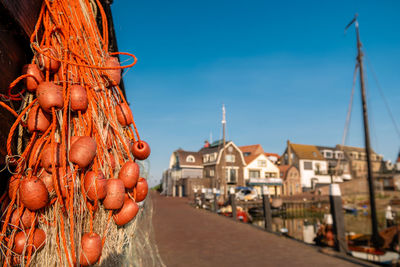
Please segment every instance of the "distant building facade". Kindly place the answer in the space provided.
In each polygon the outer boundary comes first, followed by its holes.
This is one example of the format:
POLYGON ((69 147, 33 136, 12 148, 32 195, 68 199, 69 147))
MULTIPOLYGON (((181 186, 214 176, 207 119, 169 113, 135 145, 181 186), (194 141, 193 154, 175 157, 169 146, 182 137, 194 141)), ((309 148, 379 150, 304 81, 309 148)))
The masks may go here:
POLYGON ((189 151, 179 149, 174 151, 171 156, 168 170, 164 171, 162 180, 163 188, 163 194, 171 196, 183 196, 188 194, 190 188, 184 187, 187 183, 186 179, 199 179, 203 177, 203 168, 201 155, 199 152, 189 151))
POLYGON ((221 192, 227 193, 230 188, 234 188, 245 185, 244 175, 244 168, 246 165, 242 152, 232 141, 227 141, 224 147, 221 139, 200 149, 199 154, 201 154, 203 167, 203 177, 211 179, 211 187, 221 188, 221 192))
MULTIPOLYGON (((350 171, 351 175, 353 179, 366 178, 367 176, 367 167, 366 152, 364 148, 337 145, 336 148, 344 152, 345 156, 349 163, 350 171)), ((378 172, 381 170, 383 162, 383 156, 376 153, 372 150, 371 156, 372 172, 378 172)))

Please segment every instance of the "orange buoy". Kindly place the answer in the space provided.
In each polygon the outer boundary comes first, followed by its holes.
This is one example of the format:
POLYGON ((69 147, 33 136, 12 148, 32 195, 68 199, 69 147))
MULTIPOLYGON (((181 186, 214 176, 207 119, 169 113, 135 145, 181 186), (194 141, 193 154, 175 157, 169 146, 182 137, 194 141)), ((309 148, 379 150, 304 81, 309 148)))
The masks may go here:
POLYGON ((131 151, 134 157, 139 160, 143 160, 147 159, 151 152, 150 147, 147 142, 143 141, 144 140, 140 140, 138 141, 137 141, 132 144, 131 151))
POLYGON ((32 211, 38 210, 46 206, 49 200, 48 196, 48 192, 45 185, 41 180, 34 176, 30 177, 32 178, 25 179, 21 181, 20 188, 20 193, 21 201, 25 207, 32 211))
POLYGON ((105 209, 119 209, 123 206, 124 202, 125 194, 125 189, 123 181, 119 179, 108 179, 107 182, 107 193, 103 203, 105 209))
POLYGON ((93 160, 96 155, 97 145, 95 139, 91 137, 87 136, 83 136, 79 138, 71 145, 71 148, 69 152, 69 160, 73 163, 77 164, 80 168, 84 168, 88 166, 93 160))
POLYGON ((137 215, 139 208, 139 207, 136 202, 135 203, 132 199, 128 199, 126 200, 125 200, 122 208, 115 213, 113 217, 114 221, 118 226, 122 226, 128 223, 137 215))
POLYGON ((140 202, 144 200, 146 197, 148 193, 148 184, 145 178, 140 177, 137 183, 136 188, 136 199, 135 197, 136 202, 140 202))
POLYGON ((123 126, 126 126, 132 123, 133 121, 133 117, 132 112, 127 103, 123 102, 125 103, 120 103, 120 104, 116 106, 116 113, 118 122, 123 126))
POLYGON ((11 217, 10 224, 14 227, 20 227, 23 229, 27 229, 37 225, 37 221, 36 218, 33 218, 32 220, 32 214, 35 214, 27 209, 26 209, 23 211, 21 216, 19 216, 19 210, 17 209, 15 209, 12 214, 11 217))
MULTIPOLYGON (((27 242, 29 231, 23 232, 25 231, 20 231, 15 235, 14 240, 13 252, 14 252, 20 255, 22 254, 27 243, 27 242)), ((33 251, 39 250, 45 245, 46 241, 46 233, 41 229, 35 229, 33 233, 33 242, 31 243, 33 246, 33 251)), ((26 250, 27 252, 27 247, 26 250)))
POLYGON ((96 199, 102 199, 106 197, 107 190, 107 181, 101 171, 96 172, 94 171, 90 171, 86 173, 84 180, 84 186, 86 194, 89 199, 93 201, 96 199))
MULTIPOLYGON (((108 75, 109 80, 110 78, 111 85, 119 85, 121 78, 121 69, 110 69, 106 70, 106 72, 108 75)), ((106 60, 105 65, 107 67, 120 67, 120 65, 119 61, 117 57, 110 57, 106 60)))
POLYGON ((101 238, 98 234, 94 233, 86 233, 82 236, 81 241, 81 248, 80 263, 82 266, 86 266, 93 265, 98 261, 101 255, 102 249, 102 245, 101 238))
POLYGON ((139 178, 140 169, 138 164, 132 161, 127 161, 122 167, 118 175, 118 178, 122 180, 124 183, 125 188, 132 189, 136 184, 139 178))
POLYGON ((63 92, 63 91, 62 87, 57 85, 52 82, 50 82, 44 81, 39 84, 36 91, 36 95, 40 106, 45 112, 50 113, 53 107, 57 110, 62 108, 64 103, 63 92))
POLYGON ((71 109, 74 111, 79 111, 84 112, 87 110, 88 106, 88 98, 86 90, 83 86, 79 85, 72 85, 70 88, 70 99, 71 109))
POLYGON ((44 148, 41 155, 41 161, 42 165, 46 170, 47 171, 51 173, 52 172, 52 168, 53 164, 57 169, 61 164, 61 144, 55 142, 54 147, 54 154, 52 153, 53 151, 52 144, 47 144, 44 148))

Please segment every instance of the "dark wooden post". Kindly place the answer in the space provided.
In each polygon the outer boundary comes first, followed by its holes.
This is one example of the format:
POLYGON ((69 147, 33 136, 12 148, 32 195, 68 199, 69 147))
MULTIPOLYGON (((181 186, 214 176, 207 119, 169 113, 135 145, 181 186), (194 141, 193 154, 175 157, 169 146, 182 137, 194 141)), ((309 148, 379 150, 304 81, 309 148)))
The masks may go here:
POLYGON ((330 202, 331 212, 333 219, 333 230, 336 237, 336 248, 339 252, 343 253, 347 253, 348 250, 347 243, 345 236, 344 214, 343 213, 341 193, 340 188, 338 184, 330 184, 330 202))
POLYGON ((236 204, 235 193, 235 189, 233 188, 231 188, 229 192, 230 192, 229 197, 230 197, 230 201, 232 210, 232 217, 235 221, 237 218, 237 213, 236 204))
POLYGON ((215 188, 213 188, 213 197, 214 201, 213 206, 213 210, 216 214, 218 212, 218 208, 217 197, 217 189, 215 188))
POLYGON ((267 191, 263 189, 263 209, 265 226, 265 230, 272 232, 272 215, 270 203, 268 192, 265 192, 267 191))

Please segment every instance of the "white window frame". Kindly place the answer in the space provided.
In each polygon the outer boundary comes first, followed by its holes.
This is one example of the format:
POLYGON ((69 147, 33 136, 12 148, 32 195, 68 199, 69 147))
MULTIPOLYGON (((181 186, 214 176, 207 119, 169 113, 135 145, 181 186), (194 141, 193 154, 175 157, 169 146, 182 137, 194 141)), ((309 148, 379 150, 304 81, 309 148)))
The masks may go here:
POLYGON ((186 162, 193 163, 195 162, 195 157, 192 155, 188 155, 186 158, 186 162))

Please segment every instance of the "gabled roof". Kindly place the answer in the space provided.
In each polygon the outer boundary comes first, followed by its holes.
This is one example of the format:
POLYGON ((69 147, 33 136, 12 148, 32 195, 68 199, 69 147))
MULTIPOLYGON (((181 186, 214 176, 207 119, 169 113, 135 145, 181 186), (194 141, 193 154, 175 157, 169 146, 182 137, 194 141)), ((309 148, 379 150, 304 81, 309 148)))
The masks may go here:
POLYGON ((294 153, 296 154, 299 159, 321 160, 325 160, 321 153, 319 151, 317 147, 313 145, 309 145, 297 144, 290 143, 291 148, 294 153))

